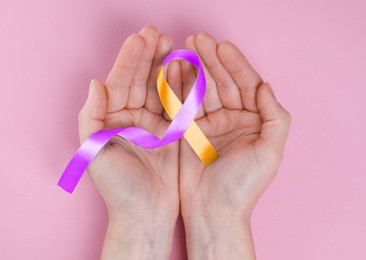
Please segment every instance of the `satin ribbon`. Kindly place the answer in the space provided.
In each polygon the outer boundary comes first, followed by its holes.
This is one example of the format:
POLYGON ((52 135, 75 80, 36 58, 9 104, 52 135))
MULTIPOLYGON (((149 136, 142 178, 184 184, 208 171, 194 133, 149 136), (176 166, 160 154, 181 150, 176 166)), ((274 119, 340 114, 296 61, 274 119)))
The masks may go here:
POLYGON ((192 51, 186 50, 179 50, 173 52, 166 57, 163 63, 164 67, 170 61, 178 59, 185 59, 198 67, 198 72, 196 80, 183 105, 170 87, 163 75, 163 67, 161 69, 158 76, 157 84, 159 96, 166 111, 172 120, 162 139, 142 129, 137 127, 119 128, 107 130, 102 130, 93 134, 85 141, 81 145, 65 169, 58 183, 58 185, 66 191, 72 193, 83 174, 91 162, 108 141, 117 135, 143 148, 150 149, 160 147, 179 140, 184 136, 185 138, 204 165, 208 165, 212 162, 217 159, 218 155, 215 149, 198 126, 194 121, 199 109, 202 104, 206 87, 206 82, 202 65, 197 54, 192 51))

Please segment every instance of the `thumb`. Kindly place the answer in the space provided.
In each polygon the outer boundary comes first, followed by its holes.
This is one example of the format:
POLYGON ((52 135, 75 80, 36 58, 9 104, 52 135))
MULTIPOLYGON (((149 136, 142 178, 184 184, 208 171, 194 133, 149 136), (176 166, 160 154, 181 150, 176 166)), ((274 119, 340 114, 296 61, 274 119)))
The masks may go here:
POLYGON ((92 80, 90 84, 88 96, 86 101, 84 105, 79 113, 79 135, 81 143, 85 141, 90 135, 104 128, 104 121, 106 113, 107 99, 105 88, 102 82, 98 80, 92 80))
POLYGON ((264 83, 257 89, 257 103, 259 112, 263 121, 263 123, 259 140, 263 142, 273 148, 276 153, 282 157, 283 152, 286 140, 288 135, 291 119, 290 115, 275 98, 273 91, 268 83, 264 83))

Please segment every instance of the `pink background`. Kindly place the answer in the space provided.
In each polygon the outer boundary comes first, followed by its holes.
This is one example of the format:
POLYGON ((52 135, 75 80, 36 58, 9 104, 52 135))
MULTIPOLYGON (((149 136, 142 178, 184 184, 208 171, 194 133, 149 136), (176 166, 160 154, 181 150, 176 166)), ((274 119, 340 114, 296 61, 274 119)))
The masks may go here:
MULTIPOLYGON (((253 216, 253 231, 258 259, 300 260, 305 259, 366 260, 366 160, 365 156, 366 138, 366 78, 366 2, 361 0, 262 1, 184 1, 158 0, 154 1, 40 0, 2 0, 0 6, 0 70, 1 76, 0 109, 1 113, 0 200, 0 259, 35 259, 39 260, 78 259, 99 259, 108 219, 105 207, 86 174, 71 197, 55 185, 63 169, 78 145, 77 128, 77 115, 86 97, 90 78, 98 78, 104 80, 124 39, 147 23, 155 24, 159 29, 172 35, 175 41, 175 48, 182 48, 185 37, 192 33, 208 31, 220 40, 229 39, 240 47, 263 77, 272 84, 279 99, 292 114, 293 122, 285 157, 276 179, 260 200, 253 216)), ((172 259, 186 259, 181 221, 178 222, 172 259)))

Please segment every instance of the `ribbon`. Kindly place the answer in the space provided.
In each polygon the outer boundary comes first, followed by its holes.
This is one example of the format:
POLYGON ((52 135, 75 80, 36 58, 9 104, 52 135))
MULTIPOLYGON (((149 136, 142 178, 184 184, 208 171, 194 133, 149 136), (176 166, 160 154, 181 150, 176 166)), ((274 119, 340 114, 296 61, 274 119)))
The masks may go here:
POLYGON ((195 122, 194 119, 199 109, 202 104, 206 87, 206 81, 202 65, 197 54, 189 50, 178 50, 169 54, 165 59, 162 67, 158 75, 157 86, 160 99, 167 113, 172 120, 167 130, 162 138, 156 136, 143 129, 136 127, 119 128, 106 130, 102 130, 93 134, 85 141, 81 145, 65 169, 58 183, 58 185, 66 191, 72 193, 84 172, 92 161, 109 140, 117 135, 143 148, 150 149, 160 147, 179 140, 184 136, 187 141, 204 165, 206 166, 218 158, 217 152, 201 130, 195 122), (177 59, 185 59, 198 67, 198 72, 196 80, 183 105, 170 87, 165 78, 163 72, 163 67, 169 62, 177 59))

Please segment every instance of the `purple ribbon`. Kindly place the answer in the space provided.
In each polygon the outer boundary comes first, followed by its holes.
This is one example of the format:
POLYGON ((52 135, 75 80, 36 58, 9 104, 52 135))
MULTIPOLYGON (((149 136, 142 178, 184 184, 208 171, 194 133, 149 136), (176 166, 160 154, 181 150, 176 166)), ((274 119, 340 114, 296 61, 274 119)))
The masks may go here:
POLYGON ((82 175, 92 161, 100 151, 113 137, 117 135, 124 138, 137 145, 144 148, 149 149, 160 147, 176 141, 182 138, 186 130, 195 117, 203 101, 204 95, 206 88, 206 82, 203 69, 199 58, 195 52, 188 50, 178 50, 169 54, 163 62, 163 66, 172 60, 181 59, 185 59, 199 68, 197 77, 192 89, 179 112, 172 121, 167 130, 162 138, 156 136, 143 129, 136 127, 121 128, 106 130, 102 130, 93 134, 85 141, 81 145, 65 169, 58 183, 59 186, 69 193, 73 192, 82 175))

